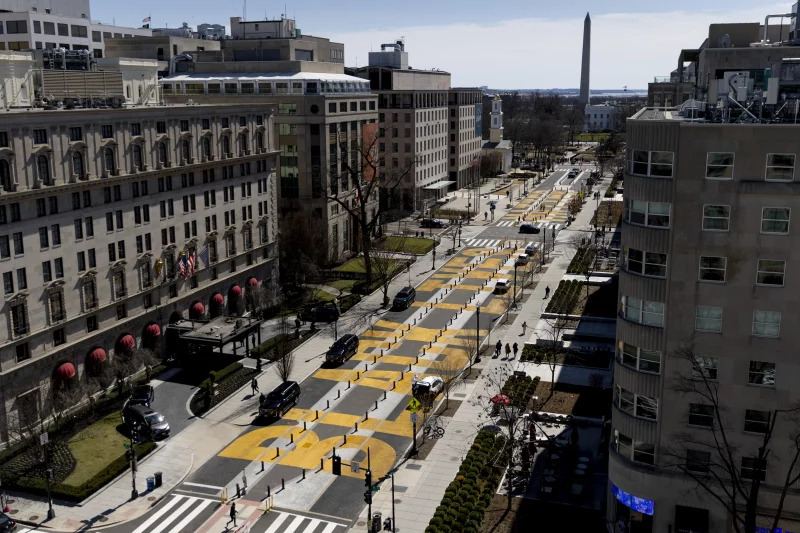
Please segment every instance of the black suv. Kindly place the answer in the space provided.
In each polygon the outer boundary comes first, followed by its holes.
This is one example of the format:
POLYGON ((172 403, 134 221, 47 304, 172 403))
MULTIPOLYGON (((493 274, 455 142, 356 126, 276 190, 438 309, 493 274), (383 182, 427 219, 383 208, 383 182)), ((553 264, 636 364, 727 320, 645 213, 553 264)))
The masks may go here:
POLYGON ((359 340, 357 336, 352 334, 345 334, 335 341, 326 354, 326 362, 333 363, 343 363, 356 353, 359 345, 359 340))
POLYGON ((300 393, 299 385, 293 381, 286 381, 281 384, 272 391, 266 396, 262 395, 260 399, 259 410, 259 415, 269 418, 279 418, 289 411, 290 408, 297 404, 300 393))
POLYGON ((149 385, 143 385, 135 387, 129 399, 129 403, 135 405, 143 405, 149 407, 154 399, 154 388, 149 385))
POLYGON ((421 222, 421 228, 445 228, 446 224, 442 221, 437 219, 423 219, 421 222))
POLYGON ((416 293, 415 289, 412 287, 405 287, 398 292, 393 301, 393 307, 396 309, 407 309, 415 301, 416 293))
POLYGON ((304 320, 310 322, 334 322, 340 317, 341 313, 340 309, 336 303, 330 302, 324 304, 308 306, 303 310, 301 317, 304 320))
POLYGON ((138 430, 141 436, 152 438, 153 440, 168 437, 170 433, 170 426, 163 415, 143 405, 132 405, 128 404, 123 408, 122 415, 123 422, 130 428, 134 428, 138 430))

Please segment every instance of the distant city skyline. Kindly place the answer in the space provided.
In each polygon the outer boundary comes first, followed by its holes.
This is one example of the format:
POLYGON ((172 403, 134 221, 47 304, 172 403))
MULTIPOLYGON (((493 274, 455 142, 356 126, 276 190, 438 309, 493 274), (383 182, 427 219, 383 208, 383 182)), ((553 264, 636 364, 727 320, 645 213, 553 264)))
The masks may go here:
MULTIPOLYGON (((583 23, 587 10, 592 16, 592 46, 591 87, 606 90, 628 88, 645 89, 654 76, 665 76, 675 69, 676 50, 700 46, 707 34, 709 24, 724 22, 759 22, 769 13, 789 12, 792 2, 777 2, 754 7, 752 3, 741 0, 726 2, 725 8, 698 10, 696 4, 685 0, 672 2, 668 11, 661 5, 622 0, 599 3, 581 0, 570 2, 569 6, 533 5, 522 0, 508 0, 500 10, 478 0, 432 3, 420 0, 407 0, 402 10, 364 0, 353 0, 344 8, 318 0, 309 0, 301 4, 286 3, 286 15, 297 20, 297 25, 306 34, 328 37, 345 45, 346 66, 365 66, 369 50, 378 50, 381 44, 404 36, 412 67, 424 69, 438 68, 452 73, 453 85, 500 87, 510 89, 579 88, 583 23)), ((176 0, 167 4, 154 0, 139 0, 135 16, 129 8, 122 10, 117 2, 97 2, 93 2, 93 19, 140 27, 143 17, 152 16, 151 27, 179 27, 184 21, 195 27, 203 22, 229 25, 230 16, 243 16, 242 1, 223 6, 210 0, 176 0)), ((270 4, 269 10, 250 4, 247 19, 280 18, 285 5, 270 4)))

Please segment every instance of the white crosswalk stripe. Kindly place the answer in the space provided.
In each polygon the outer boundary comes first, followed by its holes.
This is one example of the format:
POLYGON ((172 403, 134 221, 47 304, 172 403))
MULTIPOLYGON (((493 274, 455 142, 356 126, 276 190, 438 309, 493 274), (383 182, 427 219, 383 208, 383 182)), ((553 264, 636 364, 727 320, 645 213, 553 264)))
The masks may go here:
POLYGON ((256 533, 262 532, 267 533, 345 533, 347 526, 343 524, 306 516, 280 511, 273 510, 269 513, 251 529, 251 532, 256 533), (273 521, 263 530, 263 524, 272 518, 271 517, 275 517, 273 521))
POLYGON ((517 221, 511 220, 509 221, 501 221, 496 224, 496 227, 510 227, 515 226, 517 225, 517 221))
POLYGON ((179 521, 166 533, 177 533, 184 530, 206 507, 212 503, 216 503, 215 500, 182 495, 172 495, 170 500, 166 502, 163 506, 131 533, 160 533, 177 521, 179 521))
POLYGON ((471 239, 465 242, 468 247, 489 247, 489 248, 497 246, 501 241, 500 239, 471 239))

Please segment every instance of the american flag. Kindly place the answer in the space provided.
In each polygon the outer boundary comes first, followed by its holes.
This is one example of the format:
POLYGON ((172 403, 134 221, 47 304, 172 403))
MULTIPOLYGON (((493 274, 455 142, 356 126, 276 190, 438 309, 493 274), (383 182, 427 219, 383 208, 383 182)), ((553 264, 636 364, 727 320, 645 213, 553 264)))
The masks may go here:
POLYGON ((184 280, 190 276, 194 275, 195 269, 195 256, 194 252, 182 254, 179 260, 179 268, 182 276, 184 280))
POLYGON ((480 156, 475 156, 470 163, 470 167, 480 164, 480 156))
POLYGON ((194 275, 195 271, 195 254, 193 250, 189 255, 187 259, 188 266, 189 272, 189 276, 194 275))
POLYGON ((181 252, 178 262, 179 269, 184 280, 187 279, 187 269, 188 263, 186 254, 181 252))

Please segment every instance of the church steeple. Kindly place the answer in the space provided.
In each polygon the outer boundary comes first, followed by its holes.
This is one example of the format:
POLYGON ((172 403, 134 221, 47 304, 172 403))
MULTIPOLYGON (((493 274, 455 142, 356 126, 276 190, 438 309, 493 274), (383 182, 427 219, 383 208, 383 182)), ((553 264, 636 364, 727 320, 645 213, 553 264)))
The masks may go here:
POLYGON ((490 120, 490 132, 489 141, 493 143, 498 143, 503 140, 503 123, 502 100, 499 95, 496 95, 492 100, 492 106, 490 120))

